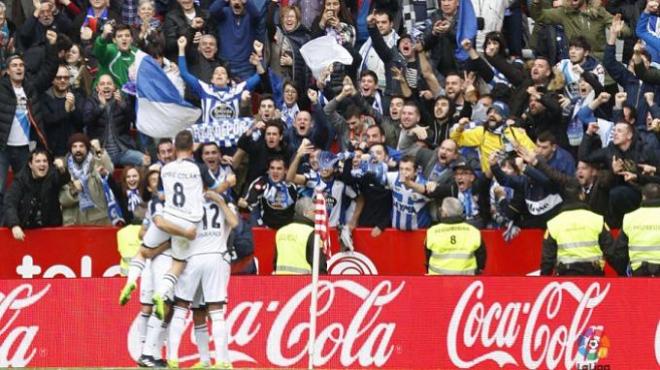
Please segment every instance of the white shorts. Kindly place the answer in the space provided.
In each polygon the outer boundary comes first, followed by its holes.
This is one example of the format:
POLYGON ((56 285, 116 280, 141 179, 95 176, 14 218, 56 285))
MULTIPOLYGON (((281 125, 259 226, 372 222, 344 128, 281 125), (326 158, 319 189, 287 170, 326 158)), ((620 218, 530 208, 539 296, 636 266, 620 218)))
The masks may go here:
MULTIPOLYGON (((177 236, 172 236, 155 226, 155 223, 152 222, 149 226, 143 238, 143 245, 148 248, 156 248, 171 238, 171 254, 174 259, 185 261, 189 257, 190 249, 189 247, 190 241, 185 238, 177 236)), ((181 228, 185 229, 198 226, 194 223, 165 213, 161 216, 166 220, 181 228)))
POLYGON ((225 260, 221 254, 203 254, 192 256, 188 259, 186 267, 179 278, 174 292, 176 297, 187 302, 203 303, 218 303, 227 301, 227 288, 230 275, 230 266, 225 260))
POLYGON ((152 298, 155 290, 164 275, 169 269, 171 267, 172 259, 170 255, 170 251, 169 249, 155 257, 146 261, 140 280, 140 302, 143 304, 148 305, 152 304, 152 298))

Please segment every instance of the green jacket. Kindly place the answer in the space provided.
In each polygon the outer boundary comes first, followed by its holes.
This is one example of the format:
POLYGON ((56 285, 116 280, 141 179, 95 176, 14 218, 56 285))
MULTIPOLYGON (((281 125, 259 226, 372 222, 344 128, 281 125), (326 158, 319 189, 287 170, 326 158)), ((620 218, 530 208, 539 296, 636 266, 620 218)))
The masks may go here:
MULTIPOLYGON (((574 9, 568 6, 564 6, 556 8, 548 8, 545 0, 533 0, 530 9, 531 16, 536 22, 545 24, 562 25, 569 41, 576 36, 584 36, 591 46, 593 56, 601 61, 603 57, 603 53, 606 43, 606 30, 611 24, 613 16, 602 6, 589 6, 586 10, 582 11, 574 9)), ((621 37, 631 36, 633 34, 627 24, 622 31, 621 37)))
POLYGON ((137 48, 133 47, 127 52, 120 52, 115 44, 99 35, 94 43, 93 52, 98 61, 98 68, 97 77, 94 83, 95 86, 99 77, 105 74, 111 74, 118 90, 129 80, 128 73, 129 67, 134 63, 137 48))

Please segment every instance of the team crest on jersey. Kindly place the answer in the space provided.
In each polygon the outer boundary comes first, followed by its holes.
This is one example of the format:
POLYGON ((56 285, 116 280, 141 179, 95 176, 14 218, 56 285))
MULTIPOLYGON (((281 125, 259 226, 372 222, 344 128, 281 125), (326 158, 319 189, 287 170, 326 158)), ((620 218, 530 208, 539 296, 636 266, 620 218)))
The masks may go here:
POLYGON ((227 119, 235 117, 236 113, 234 107, 230 104, 220 102, 211 110, 210 115, 213 119, 218 120, 227 119))

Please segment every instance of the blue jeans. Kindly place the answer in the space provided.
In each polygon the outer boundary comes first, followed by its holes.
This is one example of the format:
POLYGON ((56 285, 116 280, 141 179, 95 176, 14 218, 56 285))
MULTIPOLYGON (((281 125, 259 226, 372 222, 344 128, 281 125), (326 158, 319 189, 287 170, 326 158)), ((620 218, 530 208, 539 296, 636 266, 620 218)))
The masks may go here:
POLYGON ((144 154, 139 151, 131 149, 122 152, 118 154, 111 156, 112 161, 115 166, 119 165, 123 166, 127 165, 142 166, 143 164, 144 154))
POLYGON ((16 147, 12 146, 7 146, 4 151, 0 151, 0 225, 2 225, 4 210, 3 201, 7 179, 7 177, 9 166, 11 166, 15 178, 17 173, 26 167, 29 157, 29 149, 27 145, 25 146, 20 146, 16 147))

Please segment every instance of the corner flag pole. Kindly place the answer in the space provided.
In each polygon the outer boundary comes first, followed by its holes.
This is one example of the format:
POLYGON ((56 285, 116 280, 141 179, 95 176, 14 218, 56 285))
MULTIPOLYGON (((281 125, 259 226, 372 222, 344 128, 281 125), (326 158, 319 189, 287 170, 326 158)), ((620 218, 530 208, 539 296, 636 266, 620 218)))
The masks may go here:
MULTIPOLYGON (((308 354, 309 358, 308 369, 314 369, 316 329, 317 313, 319 272, 320 254, 320 249, 323 243, 322 238, 327 238, 328 233, 327 220, 327 213, 325 200, 321 191, 317 189, 314 196, 314 243, 313 254, 312 277, 310 312, 309 333, 308 354)), ((330 252, 329 249, 324 252, 330 252)))
POLYGON ((310 310, 310 322, 309 327, 310 329, 308 351, 309 358, 308 369, 314 369, 315 344, 317 313, 318 287, 320 251, 319 251, 321 244, 319 235, 315 233, 314 242, 313 260, 312 273, 311 299, 310 310))

